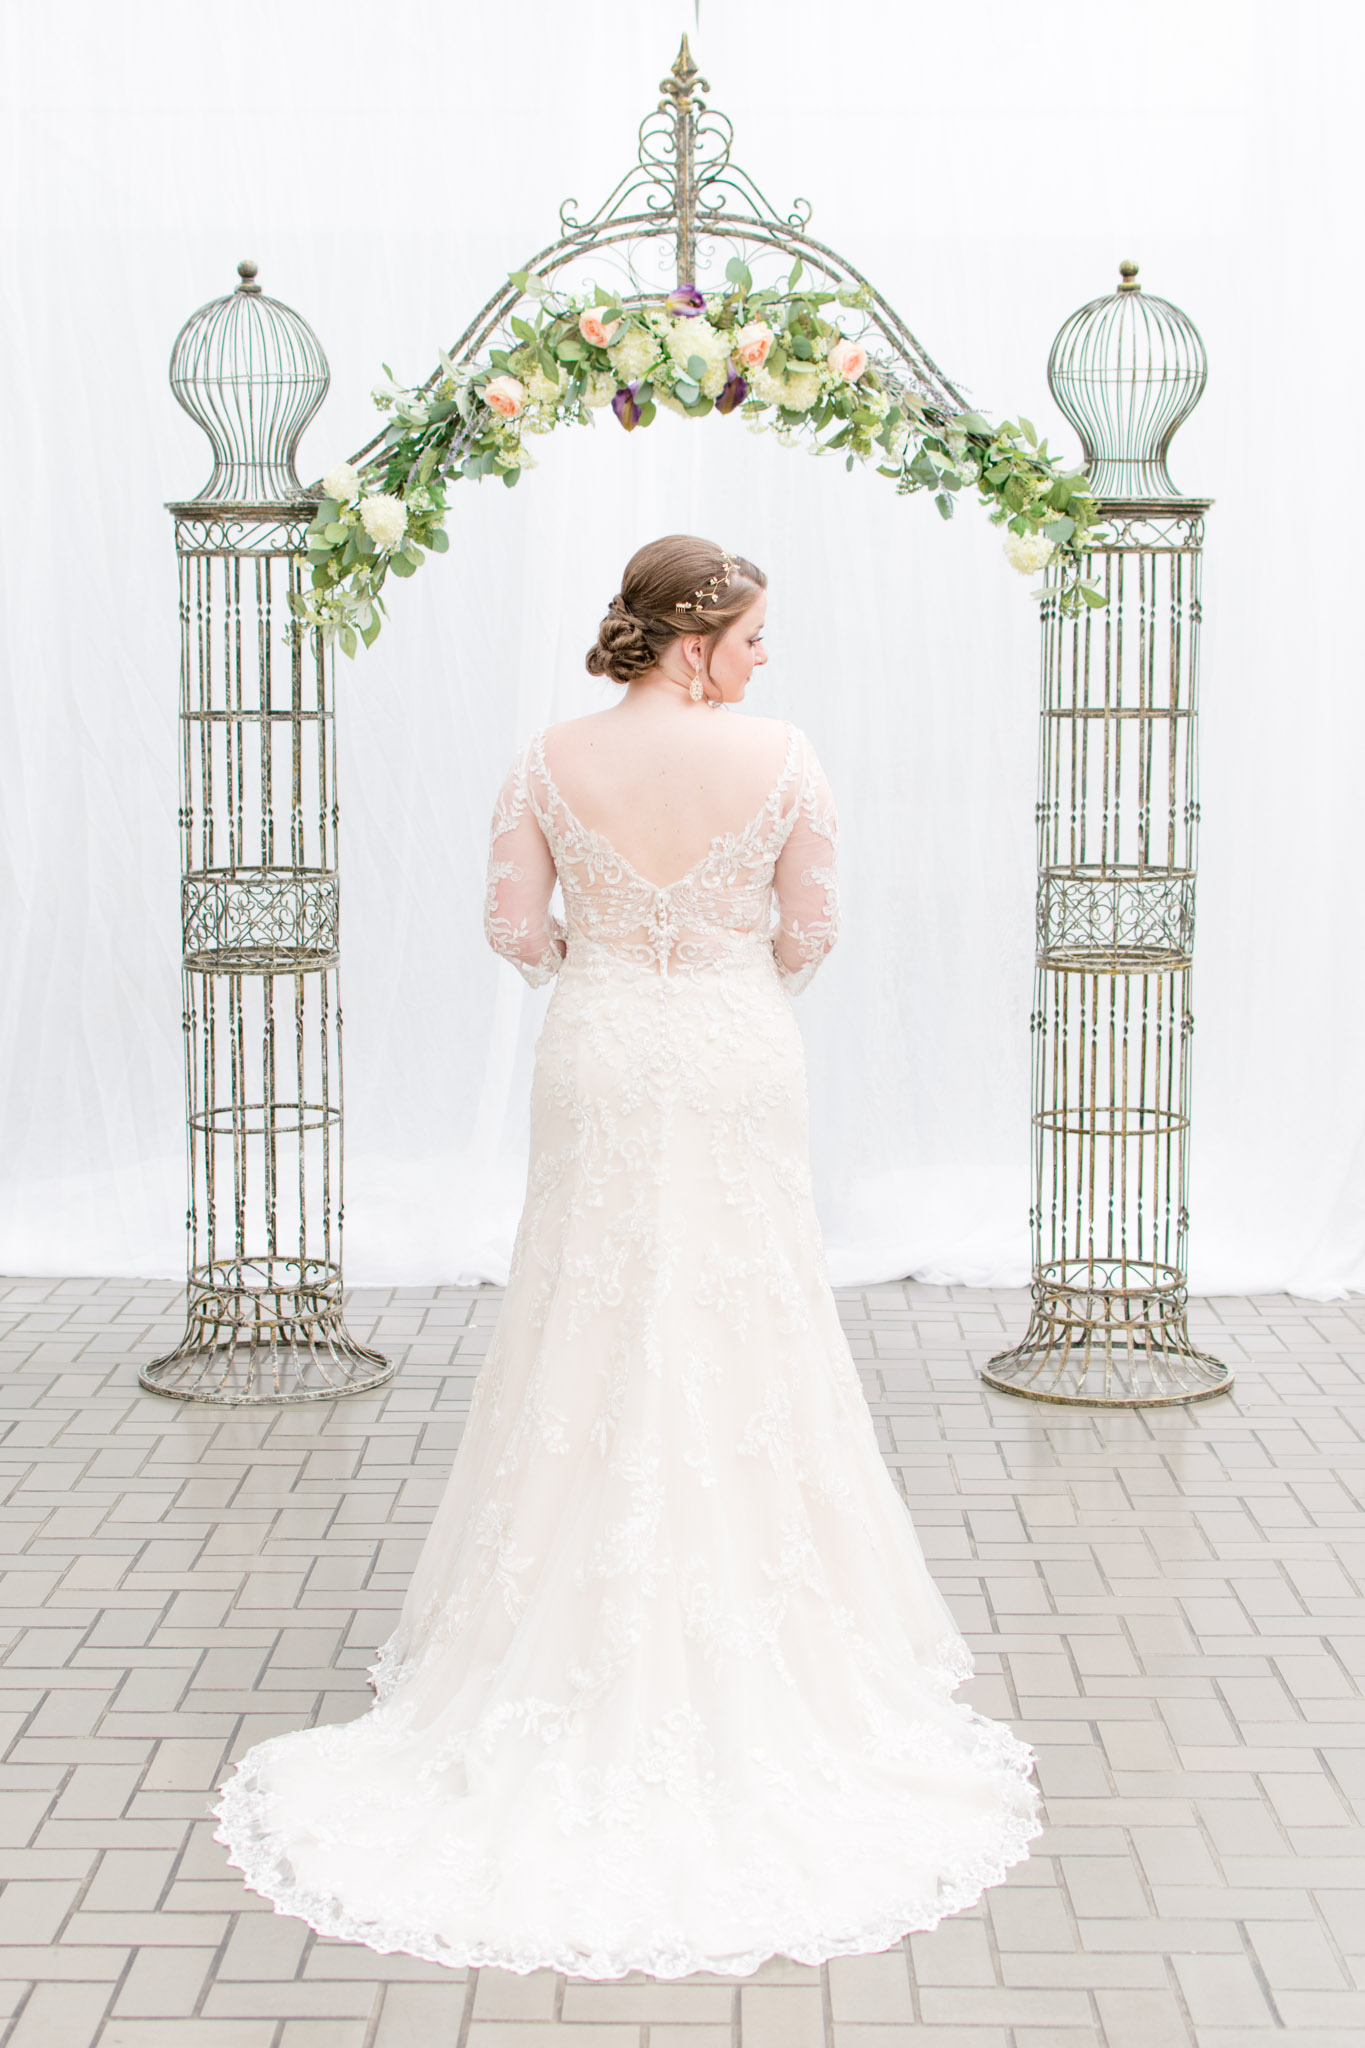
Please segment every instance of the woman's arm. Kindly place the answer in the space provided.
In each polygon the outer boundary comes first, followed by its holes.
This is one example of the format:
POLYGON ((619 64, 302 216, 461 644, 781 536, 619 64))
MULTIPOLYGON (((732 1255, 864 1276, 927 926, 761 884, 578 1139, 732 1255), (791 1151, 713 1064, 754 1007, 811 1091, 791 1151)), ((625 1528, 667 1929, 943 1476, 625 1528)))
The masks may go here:
POLYGON ((564 926, 548 910, 556 879, 553 858, 529 798, 525 756, 507 776, 492 819, 484 919, 485 933, 491 948, 513 964, 533 988, 547 984, 562 964, 565 951, 564 926))
POLYGON ((775 865, 774 886, 779 919, 773 941, 779 974, 793 995, 805 987, 838 937, 838 905, 836 863, 837 822, 829 786, 808 742, 791 831, 775 865))

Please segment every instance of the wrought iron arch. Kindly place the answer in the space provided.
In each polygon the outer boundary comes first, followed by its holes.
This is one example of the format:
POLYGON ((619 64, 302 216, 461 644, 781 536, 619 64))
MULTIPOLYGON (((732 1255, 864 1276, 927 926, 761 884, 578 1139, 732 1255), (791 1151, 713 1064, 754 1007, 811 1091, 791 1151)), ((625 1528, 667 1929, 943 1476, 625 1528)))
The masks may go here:
MULTIPOLYGON (((634 256, 641 245, 672 245, 676 285, 694 285, 707 238, 724 239, 746 258, 750 250, 767 250, 808 267, 830 289, 860 292, 868 325, 881 337, 888 355, 882 366, 892 384, 918 394, 930 412, 947 417, 965 410, 968 403, 886 298, 856 266, 807 230, 812 210, 809 201, 798 197, 784 216, 733 157, 733 124, 700 95, 711 89, 698 70, 684 34, 675 63, 660 83, 661 98, 638 127, 636 160, 590 217, 576 218, 577 199, 567 198, 560 207, 561 236, 532 255, 515 274, 548 282, 573 265, 604 250, 623 250, 632 291, 624 295, 628 304, 658 295, 664 283, 641 278, 634 256)), ((510 281, 491 295, 445 354, 457 371, 472 366, 529 295, 510 281)), ((350 459, 358 467, 371 458, 384 439, 381 432, 350 459)), ((442 363, 420 389, 429 393, 447 371, 442 363)))

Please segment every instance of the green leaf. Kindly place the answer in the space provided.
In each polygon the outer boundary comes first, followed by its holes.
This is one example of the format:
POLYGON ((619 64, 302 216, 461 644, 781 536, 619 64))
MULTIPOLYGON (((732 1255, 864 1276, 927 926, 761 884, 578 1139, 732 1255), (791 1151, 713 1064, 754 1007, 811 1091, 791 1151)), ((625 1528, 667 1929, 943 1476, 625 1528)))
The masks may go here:
POLYGON ((369 624, 360 628, 361 638, 367 649, 373 645, 381 630, 382 622, 378 615, 373 615, 369 624))
POLYGON ((1038 439, 1036 431, 1031 422, 1021 414, 1019 424, 1024 435, 1030 446, 1036 448, 1038 439))
POLYGON ((673 385, 673 395, 685 406, 695 405, 700 397, 699 385, 694 381, 680 379, 673 385))
POLYGON ((450 544, 447 532, 442 527, 433 529, 428 538, 427 544, 431 551, 440 554, 447 552, 450 544))
POLYGON ((534 329, 525 319, 514 315, 509 322, 512 332, 522 341, 535 347, 537 339, 534 329))
POLYGON ((803 261, 798 257, 795 261, 787 281, 787 291, 794 291, 803 273, 803 261))
POLYGON ((989 422, 977 412, 967 411, 958 414, 952 419, 951 426, 958 431, 979 433, 989 437, 992 432, 989 422))
POLYGON ((1086 604, 1094 608, 1104 608, 1107 603, 1107 598, 1102 591, 1090 585, 1082 583, 1078 587, 1080 595, 1086 604))
POLYGON ((1064 544, 1071 539, 1075 531, 1075 522, 1069 517, 1063 517, 1046 521, 1042 528, 1044 535, 1058 544, 1064 544))
MULTIPOLYGON (((650 398, 640 405, 639 425, 644 426, 650 425, 656 417, 657 407, 650 398)), ((640 395, 637 394, 637 402, 640 395)))
POLYGON ((556 352, 561 360, 571 362, 581 361, 588 353, 586 346, 580 339, 570 337, 556 344, 556 352))
POLYGON ((812 344, 806 336, 798 332, 791 337, 791 344, 792 352, 803 362, 811 360, 813 355, 812 344))
POLYGON ((529 274, 526 270, 508 272, 509 281, 521 292, 525 293, 529 274))
POLYGON ((313 523, 314 527, 321 528, 336 521, 340 511, 340 502, 330 498, 325 498, 319 502, 313 523))
POLYGON ((341 545, 346 540, 349 528, 338 521, 332 521, 323 529, 322 538, 331 546, 341 545))
POLYGON ((752 289, 753 279, 749 268, 740 257, 731 257, 726 266, 726 277, 737 286, 741 294, 747 296, 752 289))
POLYGON ((688 375, 693 382, 699 385, 706 372, 706 363, 704 357, 694 354, 689 356, 686 367, 688 375))
POLYGON ((686 411, 690 417, 703 417, 713 410, 715 402, 710 399, 699 395, 697 399, 686 406, 686 411))
POLYGON ((942 518, 946 520, 951 519, 954 513, 954 505, 952 497, 944 493, 939 493, 935 498, 935 503, 942 518))
POLYGON ((347 625, 340 629, 339 638, 341 646, 348 657, 354 659, 357 649, 357 637, 353 628, 347 625))
POLYGON ((388 565, 394 574, 402 578, 412 577, 416 570, 416 564, 409 558, 405 552, 400 551, 393 554, 389 559, 388 565))
POLYGON ((506 487, 511 488, 518 483, 521 472, 519 468, 502 471, 502 481, 506 487))

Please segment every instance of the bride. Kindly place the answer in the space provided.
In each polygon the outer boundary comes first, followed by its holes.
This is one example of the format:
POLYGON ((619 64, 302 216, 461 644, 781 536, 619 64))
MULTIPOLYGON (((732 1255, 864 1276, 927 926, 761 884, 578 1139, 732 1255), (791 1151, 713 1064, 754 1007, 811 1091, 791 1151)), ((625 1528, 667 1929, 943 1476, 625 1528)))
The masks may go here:
POLYGON ((803 1051, 789 1002, 835 942, 835 813, 810 742, 782 720, 726 716, 764 660, 765 576, 749 562, 689 536, 668 536, 633 556, 586 665, 626 686, 620 705, 537 733, 507 778, 493 820, 485 927, 492 945, 534 984, 557 982, 537 1047, 527 1194, 500 1318, 454 1466, 394 1633, 375 1665, 376 1706, 356 1722, 283 1734, 252 1749, 219 1795, 220 1839, 252 1888, 324 1934, 450 1964, 587 1976, 749 1974, 775 1953, 805 1963, 885 1948, 978 1900, 1039 1834, 1030 1750, 1009 1731, 950 1698, 973 1668, 881 1456, 827 1280, 811 1195, 803 1051))

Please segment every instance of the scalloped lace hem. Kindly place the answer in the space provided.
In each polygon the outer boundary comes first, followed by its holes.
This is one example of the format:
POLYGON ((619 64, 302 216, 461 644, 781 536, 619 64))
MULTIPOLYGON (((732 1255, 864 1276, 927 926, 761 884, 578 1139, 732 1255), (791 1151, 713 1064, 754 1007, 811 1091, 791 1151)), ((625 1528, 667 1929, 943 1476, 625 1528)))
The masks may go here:
POLYGON ((1034 1759, 1028 1745, 995 1722, 985 1722, 993 1730, 997 1781, 1032 1800, 1028 1811, 1011 1810, 1003 1799, 996 1841, 940 1873, 933 1895, 900 1905, 879 1919, 833 1931, 785 1931, 776 1925, 747 1948, 719 1955, 674 1944, 645 1949, 630 1938, 587 1951, 567 1946, 502 1946, 496 1942, 449 1943, 435 1929, 355 1917, 335 1895, 309 1891, 294 1878, 286 1851, 259 1826, 263 1799, 243 1765, 220 1789, 212 1809, 219 1824, 212 1837, 227 1849, 227 1861, 277 1912, 302 1921, 333 1942, 354 1942, 380 1956, 402 1954, 457 1970, 511 1970, 520 1977, 542 1969, 600 1981, 639 1972, 668 1979, 704 1970, 723 1976, 748 1976, 778 1955, 803 1964, 823 1964, 835 1956, 869 1956, 889 1949, 909 1933, 931 1933, 940 1922, 972 1905, 1027 1857, 1027 1845, 1042 1833, 1036 1786, 1028 1786, 1034 1759))
POLYGON ((776 1927, 755 1946, 723 1955, 674 1947, 651 1949, 628 1946, 592 1951, 546 1947, 502 1947, 494 1943, 448 1944, 431 1930, 354 1919, 337 1898, 307 1892, 294 1882, 280 1853, 256 1832, 250 1787, 239 1777, 225 1785, 213 1810, 220 1823, 213 1838, 228 1848, 230 1865, 241 1872, 246 1886, 271 1903, 277 1913, 302 1919, 320 1936, 360 1944, 379 1954, 403 1953, 450 1968, 495 1968, 521 1975, 548 1968, 566 1976, 608 1981, 636 1972, 662 1979, 676 1979, 700 1972, 746 1977, 777 1956, 815 1967, 837 1956, 877 1953, 890 1948, 910 1933, 932 1931, 942 1920, 975 1904, 987 1888, 1002 1881, 1010 1868, 1028 1857, 1027 1843, 1043 1831, 1037 1817, 1007 1816, 993 1851, 943 1875, 936 1895, 851 1931, 785 1935, 776 1927))

